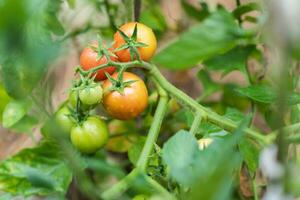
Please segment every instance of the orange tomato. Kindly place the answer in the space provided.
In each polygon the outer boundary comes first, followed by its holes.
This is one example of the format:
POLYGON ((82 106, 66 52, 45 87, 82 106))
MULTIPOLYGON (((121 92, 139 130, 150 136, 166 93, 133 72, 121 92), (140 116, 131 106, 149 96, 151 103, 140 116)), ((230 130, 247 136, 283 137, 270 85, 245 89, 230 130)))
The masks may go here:
MULTIPOLYGON (((104 91, 103 103, 104 107, 109 114, 113 117, 117 119, 126 120, 131 119, 136 117, 144 111, 148 104, 148 93, 147 89, 143 80, 134 74, 128 72, 124 72, 123 77, 123 81, 135 80, 135 82, 131 83, 129 86, 125 87, 122 94, 117 91, 108 91, 112 84, 108 79, 104 81, 103 87, 104 91)), ((115 79, 117 78, 118 74, 116 73, 111 76, 115 79)))
MULTIPOLYGON (((141 60, 148 61, 152 58, 156 50, 157 46, 157 41, 152 29, 143 24, 136 22, 129 22, 131 23, 127 23, 120 27, 120 30, 124 32, 127 36, 131 37, 133 33, 136 24, 137 26, 137 42, 139 42, 143 43, 147 45, 146 47, 138 47, 138 51, 140 55, 141 59, 141 60)), ((123 62, 127 62, 131 60, 129 49, 123 49, 125 50, 116 51, 115 53, 118 57, 119 60, 123 62)), ((120 47, 125 44, 125 41, 119 32, 114 33, 114 47, 115 49, 120 47)))

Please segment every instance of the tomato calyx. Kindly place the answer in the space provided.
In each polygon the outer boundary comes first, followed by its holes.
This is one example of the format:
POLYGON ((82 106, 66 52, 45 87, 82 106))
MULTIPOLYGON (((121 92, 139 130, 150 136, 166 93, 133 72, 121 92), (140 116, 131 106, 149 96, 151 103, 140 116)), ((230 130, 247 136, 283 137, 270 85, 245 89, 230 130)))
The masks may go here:
POLYGON ((114 57, 117 58, 117 57, 113 52, 108 49, 111 47, 106 48, 104 44, 103 46, 103 42, 102 39, 100 35, 97 35, 98 46, 97 44, 97 46, 93 45, 93 44, 89 46, 92 50, 94 50, 98 54, 96 59, 97 61, 103 57, 104 55, 108 61, 111 61, 110 57, 114 57))
MULTIPOLYGON (((112 91, 116 91, 123 95, 124 94, 124 90, 125 88, 130 86, 133 83, 137 81, 138 80, 135 80, 123 81, 123 70, 121 70, 118 74, 117 78, 115 80, 109 73, 105 73, 107 77, 112 84, 112 86, 107 90, 112 91)), ((103 91, 106 92, 108 91, 103 91)))
POLYGON ((148 45, 144 43, 140 42, 137 41, 137 25, 136 23, 132 34, 131 37, 130 37, 123 32, 122 30, 118 29, 118 31, 124 40, 125 42, 125 44, 114 50, 115 52, 120 51, 125 49, 129 49, 130 56, 131 60, 138 59, 136 60, 141 61, 141 58, 139 53, 138 50, 139 47, 147 47, 148 45))

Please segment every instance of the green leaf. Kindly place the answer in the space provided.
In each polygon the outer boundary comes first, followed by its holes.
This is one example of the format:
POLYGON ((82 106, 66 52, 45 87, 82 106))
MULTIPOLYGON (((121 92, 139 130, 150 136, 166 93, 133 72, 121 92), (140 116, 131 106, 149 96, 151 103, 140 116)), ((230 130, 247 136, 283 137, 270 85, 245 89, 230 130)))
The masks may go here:
POLYGON ((58 36, 64 35, 65 31, 62 25, 58 19, 55 13, 46 13, 45 16, 45 21, 48 27, 55 35, 60 35, 58 36))
POLYGON ((254 175, 258 167, 259 156, 260 150, 258 146, 252 141, 246 138, 242 138, 244 139, 241 139, 238 145, 242 156, 250 172, 254 175))
POLYGON ((199 100, 200 102, 203 98, 204 99, 214 93, 222 89, 222 86, 219 84, 213 81, 210 76, 207 70, 200 70, 197 74, 198 79, 200 80, 203 86, 203 91, 200 97, 199 96, 199 100))
POLYGON ((168 46, 155 56, 153 61, 157 64, 166 67, 174 69, 186 69, 194 66, 200 62, 208 59, 218 54, 222 54, 238 45, 241 39, 244 39, 245 33, 238 25, 232 15, 223 9, 219 9, 219 10, 212 14, 208 17, 202 22, 198 24, 193 27, 188 31, 183 34, 176 40, 168 46), (175 58, 181 58, 179 59, 173 59, 175 58))
POLYGON ((143 10, 142 14, 141 12, 140 21, 141 23, 145 24, 155 31, 162 32, 165 30, 166 30, 167 26, 164 16, 161 11, 161 8, 157 5, 150 5, 152 6, 148 9, 143 10))
POLYGON ((10 99, 10 98, 7 93, 4 89, 3 85, 0 82, 0 123, 2 123, 2 118, 4 110, 7 104, 9 103, 10 99))
POLYGON ((33 195, 46 195, 56 193, 65 194, 72 179, 72 175, 67 165, 64 161, 62 154, 59 150, 57 146, 52 143, 47 143, 45 142, 37 147, 23 150, 16 155, 1 162, 0 167, 0 190, 16 195, 28 196, 33 195))
POLYGON ((245 117, 245 115, 243 113, 236 109, 235 108, 227 107, 224 115, 226 117, 237 123, 241 122, 245 117))
POLYGON ((203 2, 201 4, 200 2, 201 8, 202 9, 198 9, 193 6, 190 4, 185 0, 181 0, 181 4, 186 13, 187 14, 193 18, 199 21, 201 21, 206 18, 209 14, 209 12, 207 4, 203 2))
POLYGON ((241 46, 224 53, 226 54, 218 55, 204 62, 204 65, 210 70, 218 70, 223 71, 223 74, 226 74, 232 71, 237 70, 244 72, 245 72, 247 59, 249 55, 255 48, 254 46, 250 46, 242 47, 241 46))
POLYGON ((45 74, 49 63, 51 61, 57 56, 59 52, 58 50, 59 44, 54 42, 49 30, 44 16, 45 12, 55 13, 59 8, 59 6, 62 1, 58 0, 34 0, 36 1, 17 2, 5 1, 0 7, 1 18, 0 19, 0 53, 1 77, 4 86, 8 94, 12 97, 18 99, 28 96, 45 74))
POLYGON ((144 146, 146 140, 145 137, 140 137, 131 147, 128 151, 128 157, 130 161, 133 165, 136 165, 137 162, 144 146))
POLYGON ((12 130, 19 133, 26 133, 31 134, 31 132, 34 126, 38 123, 38 119, 35 118, 35 117, 27 115, 25 115, 25 116, 10 128, 12 130))
POLYGON ((9 128, 11 127, 18 122, 25 116, 27 112, 30 107, 30 103, 26 100, 11 100, 7 105, 4 110, 3 115, 3 127, 5 128, 9 128))
POLYGON ((162 156, 163 160, 167 165, 170 169, 170 173, 173 178, 180 183, 187 186, 194 182, 197 177, 195 174, 197 167, 196 165, 199 154, 199 150, 197 141, 189 132, 184 130, 180 130, 164 144, 162 152, 162 156))
MULTIPOLYGON (((278 94, 275 88, 265 85, 255 85, 244 88, 240 88, 236 90, 240 93, 240 94, 260 103, 271 104, 276 102, 278 98, 278 94)), ((292 92, 294 93, 289 93, 287 96, 287 102, 288 104, 293 105, 300 103, 300 93, 298 93, 292 92)))
POLYGON ((67 2, 70 8, 73 8, 71 9, 75 8, 76 2, 76 0, 67 0, 67 2))
POLYGON ((259 4, 255 2, 250 2, 252 3, 249 3, 241 5, 238 7, 232 12, 235 17, 235 18, 239 18, 244 14, 248 13, 252 11, 260 11, 261 9, 260 5, 259 4))

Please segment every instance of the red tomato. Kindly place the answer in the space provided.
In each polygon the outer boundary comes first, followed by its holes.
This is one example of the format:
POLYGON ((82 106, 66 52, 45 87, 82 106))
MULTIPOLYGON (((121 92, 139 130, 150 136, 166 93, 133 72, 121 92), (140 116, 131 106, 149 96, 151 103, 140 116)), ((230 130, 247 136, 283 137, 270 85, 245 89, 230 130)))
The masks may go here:
MULTIPOLYGON (((99 59, 97 60, 98 53, 90 47, 85 47, 87 48, 84 48, 80 56, 80 64, 84 70, 88 70, 97 66, 107 63, 107 60, 105 56, 103 56, 99 59)), ((111 66, 108 66, 107 68, 101 69, 96 72, 96 80, 99 81, 103 80, 107 78, 105 74, 105 72, 108 72, 109 74, 113 74, 115 70, 115 67, 111 66)), ((110 59, 113 61, 117 61, 117 59, 116 58, 111 56, 110 59)), ((97 48, 98 44, 95 42, 94 42, 91 44, 97 48)))

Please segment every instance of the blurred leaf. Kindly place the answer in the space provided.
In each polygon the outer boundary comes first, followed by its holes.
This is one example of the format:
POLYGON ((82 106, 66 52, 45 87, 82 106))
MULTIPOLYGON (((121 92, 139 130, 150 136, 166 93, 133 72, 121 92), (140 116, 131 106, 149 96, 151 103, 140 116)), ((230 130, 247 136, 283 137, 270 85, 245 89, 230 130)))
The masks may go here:
POLYGON ((243 113, 236 109, 231 107, 227 107, 224 115, 226 117, 237 123, 241 122, 245 117, 245 115, 243 113))
POLYGON ((218 54, 221 54, 235 47, 239 42, 245 35, 245 33, 238 25, 231 14, 226 11, 222 9, 220 9, 214 13, 213 13, 202 22, 198 24, 193 27, 188 31, 183 34, 172 43, 164 49, 154 57, 154 62, 162 66, 174 69, 184 69, 189 68, 194 66, 200 62, 210 58, 218 54), (181 59, 174 59, 179 58, 181 59))
POLYGON ((141 23, 145 24, 151 28, 155 31, 162 32, 167 28, 167 25, 164 17, 161 11, 161 8, 157 5, 153 5, 148 9, 146 9, 141 13, 140 20, 141 23))
POLYGON ((94 170, 94 171, 106 174, 113 175, 114 175, 119 178, 123 178, 126 175, 124 171, 121 167, 114 165, 111 164, 104 160, 99 159, 87 157, 85 160, 87 164, 87 168, 90 169, 94 170))
POLYGON ((193 6, 185 0, 181 0, 181 4, 187 15, 194 18, 199 21, 201 21, 207 17, 208 15, 209 17, 209 12, 207 4, 203 2, 200 2, 201 8, 202 9, 198 9, 193 6))
POLYGON ((222 105, 226 107, 231 107, 236 108, 239 110, 240 110, 244 111, 248 109, 250 105, 250 102, 248 98, 236 91, 236 90, 241 87, 239 86, 238 85, 229 83, 229 84, 224 85, 223 88, 222 105))
POLYGON ((200 80, 203 86, 202 94, 201 95, 199 101, 222 89, 222 86, 219 84, 213 81, 210 76, 207 70, 200 70, 197 74, 198 79, 200 80))
POLYGON ((260 11, 261 9, 260 5, 258 3, 254 2, 249 2, 251 3, 243 4, 238 7, 232 12, 235 18, 240 18, 242 15, 252 11, 260 11))
POLYGON ((259 156, 260 150, 258 146, 252 141, 247 138, 242 138, 239 143, 238 145, 242 156, 250 172, 254 175, 258 167, 259 156))
MULTIPOLYGON (((276 90, 275 89, 275 88, 265 85, 255 85, 244 88, 240 88, 236 90, 241 94, 241 95, 246 96, 251 99, 255 101, 268 104, 275 103, 277 100, 278 95, 276 90)), ((292 105, 300 103, 300 93, 294 93, 296 92, 288 94, 287 99, 287 103, 291 105, 292 105)))
POLYGON ((226 74, 232 71, 237 70, 244 72, 245 72, 247 59, 249 55, 255 48, 255 46, 251 46, 241 47, 241 46, 236 48, 229 51, 222 55, 218 55, 204 62, 204 65, 210 70, 218 70, 223 71, 223 74, 226 74))
POLYGON ((0 7, 1 18, 0 19, 0 53, 1 75, 5 89, 9 95, 15 98, 24 98, 29 94, 46 72, 47 66, 58 53, 58 43, 53 42, 44 15, 49 12, 56 12, 59 6, 62 1, 58 0, 53 1, 47 0, 30 0, 25 3, 21 1, 16 2, 12 1, 5 1, 0 7))
POLYGON ((195 174, 197 169, 196 162, 198 158, 199 154, 199 150, 197 141, 189 132, 184 130, 180 130, 164 144, 162 152, 162 156, 163 160, 170 169, 170 173, 173 178, 179 183, 187 186, 191 185, 197 178, 197 174, 195 174))
POLYGON ((2 84, 0 82, 0 122, 2 125, 2 120, 3 112, 7 104, 9 103, 10 99, 10 98, 4 89, 2 84))
POLYGON ((44 17, 45 17, 45 22, 46 22, 48 27, 54 34, 62 36, 60 35, 62 35, 66 32, 65 31, 62 25, 55 14, 53 13, 48 13, 50 14, 46 13, 44 17))
POLYGON ((5 128, 9 128, 11 127, 21 120, 26 114, 31 105, 30 104, 27 100, 11 100, 7 105, 4 110, 3 115, 3 127, 5 128))
POLYGON ((34 126, 38 123, 38 119, 37 119, 34 117, 27 115, 25 115, 25 116, 10 128, 12 130, 19 133, 26 133, 31 134, 31 132, 34 126))
POLYGON ((67 0, 67 2, 70 8, 73 8, 71 9, 75 8, 76 2, 76 0, 67 0))
POLYGON ((64 161, 65 160, 62 155, 57 146, 52 143, 47 143, 45 142, 37 147, 23 150, 16 155, 1 162, 0 167, 0 190, 8 192, 15 195, 20 195, 29 196, 34 194, 37 195, 47 195, 53 193, 58 193, 65 194, 72 179, 72 175, 71 172, 64 161))
POLYGON ((138 136, 136 128, 134 121, 131 121, 111 120, 108 125, 110 136, 110 138, 105 147, 108 150, 114 152, 122 153, 127 152, 135 141, 137 140, 138 136))
POLYGON ((205 164, 197 166, 202 168, 199 169, 199 177, 190 190, 185 196, 185 199, 192 200, 202 199, 209 200, 223 200, 234 199, 232 192, 234 182, 234 178, 238 173, 239 169, 241 165, 241 160, 239 155, 236 151, 236 146, 239 141, 242 137, 242 131, 249 123, 250 118, 246 118, 240 125, 230 136, 223 139, 214 140, 214 142, 202 151, 199 151, 202 155, 200 160, 197 162, 205 164), (227 159, 230 158, 230 161, 227 159))
POLYGON ((128 157, 131 163, 135 166, 143 149, 144 145, 146 140, 145 137, 140 137, 131 147, 128 151, 128 157))

